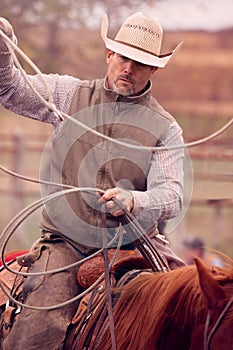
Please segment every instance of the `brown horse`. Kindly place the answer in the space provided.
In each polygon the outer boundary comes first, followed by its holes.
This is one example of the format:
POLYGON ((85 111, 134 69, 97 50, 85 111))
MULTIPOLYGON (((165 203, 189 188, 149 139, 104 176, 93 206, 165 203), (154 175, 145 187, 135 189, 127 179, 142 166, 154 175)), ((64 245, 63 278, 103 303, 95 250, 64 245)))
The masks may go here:
MULTIPOLYGON (((141 350, 233 350, 233 261, 228 267, 220 268, 215 267, 207 268, 200 259, 196 259, 196 265, 183 267, 166 273, 160 273, 146 274, 134 279, 123 288, 120 298, 116 305, 114 315, 117 350, 126 350, 130 349, 141 350)), ((107 330, 94 350, 112 350, 112 345, 109 328, 107 330)))
MULTIPOLYGON (((233 261, 229 258, 227 267, 208 267, 199 259, 195 260, 196 264, 192 266, 186 266, 164 273, 145 273, 135 278, 123 287, 118 288, 116 295, 121 297, 117 300, 114 310, 115 340, 118 350, 222 350, 233 350, 233 261)), ((89 348, 96 350, 113 350, 112 339, 107 321, 101 331, 96 343, 89 348)), ((65 349, 79 350, 83 349, 74 337, 72 331, 67 334, 66 345, 71 343, 65 349)))

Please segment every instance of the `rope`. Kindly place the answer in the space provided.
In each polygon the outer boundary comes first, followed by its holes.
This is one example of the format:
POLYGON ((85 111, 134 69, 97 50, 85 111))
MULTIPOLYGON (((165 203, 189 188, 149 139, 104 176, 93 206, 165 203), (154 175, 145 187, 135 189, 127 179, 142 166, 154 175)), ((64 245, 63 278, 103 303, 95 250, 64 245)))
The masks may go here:
MULTIPOLYGON (((222 127, 220 129, 206 137, 190 143, 185 143, 181 145, 168 147, 149 147, 134 145, 114 139, 94 130, 70 116, 58 110, 53 101, 52 95, 46 80, 41 72, 38 68, 20 48, 0 29, 0 34, 6 42, 9 52, 13 57, 14 62, 22 74, 25 80, 35 94, 48 109, 50 111, 54 113, 60 121, 69 118, 78 125, 98 136, 100 136, 104 139, 116 144, 138 150, 159 151, 174 150, 189 147, 193 147, 202 144, 215 138, 232 126, 233 122, 233 118, 222 127), (14 51, 16 51, 32 68, 38 75, 44 84, 48 97, 48 102, 43 98, 31 83, 16 56, 14 51)), ((55 199, 62 194, 78 191, 96 191, 103 192, 103 190, 86 188, 78 188, 71 186, 64 185, 27 177, 13 172, 0 165, 0 170, 24 180, 50 185, 59 186, 67 189, 48 196, 46 196, 28 206, 28 207, 24 209, 12 219, 1 234, 0 239, 4 239, 2 251, 2 261, 5 267, 9 269, 4 260, 4 251, 9 240, 18 226, 30 215, 39 208, 46 202, 55 199)), ((49 310, 64 306, 80 298, 91 290, 93 288, 89 288, 85 292, 66 302, 47 307, 37 307, 23 304, 13 299, 6 291, 0 282, 1 287, 8 298, 20 306, 40 310, 49 310)), ((58 272, 62 269, 56 269, 54 270, 38 273, 27 273, 27 275, 44 274, 58 272)), ((95 287, 103 278, 102 274, 95 284, 95 287)), ((66 267, 78 266, 73 264, 66 267)), ((135 229, 139 229, 136 223, 135 229)), ((16 274, 20 274, 18 270, 16 274)))
POLYGON ((229 300, 220 314, 216 322, 208 335, 208 327, 210 326, 211 316, 210 318, 210 313, 208 310, 207 317, 204 332, 204 350, 209 350, 210 348, 210 343, 213 336, 219 326, 225 315, 230 308, 233 302, 233 298, 232 296, 230 300, 229 300))
POLYGON ((12 40, 0 29, 0 34, 4 39, 6 42, 6 44, 10 54, 11 54, 15 63, 17 67, 20 71, 25 80, 35 94, 43 104, 47 107, 49 111, 54 112, 61 121, 63 119, 62 118, 53 101, 52 95, 46 80, 43 75, 41 71, 39 69, 30 59, 12 40), (20 55, 38 75, 42 81, 44 85, 48 95, 48 101, 45 100, 35 88, 31 83, 22 67, 17 58, 15 54, 14 50, 18 52, 20 55))
POLYGON ((10 175, 29 182, 33 182, 35 183, 47 185, 51 186, 55 186, 69 189, 73 189, 77 188, 77 187, 69 185, 53 182, 41 180, 39 179, 26 176, 12 171, 8 169, 0 164, 0 170, 1 170, 6 173, 10 175))
POLYGON ((189 148, 200 145, 209 141, 217 137, 228 129, 233 125, 233 118, 232 118, 222 127, 215 132, 201 139, 192 142, 181 144, 183 145, 171 146, 156 146, 152 147, 148 146, 143 146, 135 145, 115 139, 114 139, 95 130, 89 127, 81 122, 66 114, 62 112, 59 113, 63 116, 62 117, 71 119, 73 122, 96 135, 102 137, 102 138, 111 142, 118 145, 123 146, 134 149, 135 150, 145 150, 153 152, 156 151, 165 151, 181 149, 185 148, 189 148))
MULTIPOLYGON (((36 201, 29 205, 17 214, 8 224, 3 231, 0 236, 0 243, 2 239, 3 241, 1 245, 1 256, 2 262, 5 268, 13 273, 25 276, 32 275, 37 275, 48 274, 48 272, 38 273, 30 273, 30 274, 23 272, 14 271, 9 268, 6 263, 4 257, 4 253, 6 249, 7 244, 17 228, 24 222, 26 218, 27 218, 43 205, 64 195, 81 191, 91 192, 91 191, 96 193, 97 191, 104 192, 96 188, 73 188, 53 193, 47 196, 42 197, 36 201)), ((78 262, 67 266, 60 269, 52 270, 51 269, 50 273, 61 272, 66 268, 71 267, 78 266, 78 262)), ((114 242, 115 238, 112 239, 109 244, 110 246, 114 242)))
POLYGON ((86 125, 78 121, 71 116, 60 111, 57 108, 53 102, 52 95, 46 80, 40 70, 18 46, 0 29, 0 35, 2 35, 5 41, 10 53, 12 54, 14 61, 26 81, 33 91, 47 108, 56 115, 59 120, 63 120, 67 118, 71 119, 74 122, 88 131, 92 132, 94 134, 112 142, 119 145, 135 149, 136 150, 147 150, 152 152, 155 151, 174 150, 184 148, 194 147, 207 142, 218 136, 224 132, 233 125, 233 118, 230 119, 225 125, 215 132, 204 138, 188 143, 184 143, 183 145, 164 147, 148 147, 144 146, 134 145, 118 140, 112 138, 97 131, 92 129, 86 125), (27 76, 25 72, 17 59, 14 51, 17 51, 25 60, 39 76, 44 84, 48 95, 49 101, 50 102, 46 101, 32 85, 27 76))
POLYGON ((90 292, 101 283, 104 279, 104 272, 96 281, 95 283, 94 283, 88 288, 83 292, 72 298, 64 302, 49 306, 35 306, 27 304, 22 303, 15 299, 5 288, 1 281, 0 279, 0 287, 9 300, 21 307, 23 307, 34 310, 52 310, 66 306, 78 300, 83 297, 90 292))
MULTIPOLYGON (((101 275, 92 285, 83 292, 72 298, 64 302, 53 305, 47 306, 35 306, 23 303, 20 302, 13 297, 5 288, 1 280, 0 281, 0 287, 8 298, 11 301, 17 305, 21 307, 23 307, 34 310, 52 310, 66 306, 80 299, 93 290, 102 282, 104 281, 105 277, 105 272, 101 274, 101 275)), ((118 244, 116 248, 116 251, 111 260, 109 263, 109 267, 110 269, 113 264, 115 260, 121 246, 123 238, 123 231, 119 231, 119 237, 118 244)), ((97 252, 86 258, 86 261, 97 254, 97 252)), ((109 244, 115 240, 116 236, 114 236, 114 238, 109 244)), ((44 275, 46 273, 42 272, 38 274, 44 275)), ((74 264, 66 266, 69 267, 74 266, 74 264)), ((54 270, 50 270, 49 273, 53 273, 54 270)), ((67 268, 65 266, 62 271, 67 268)), ((30 273, 30 275, 35 275, 35 272, 34 274, 30 273)), ((99 250, 103 252, 103 249, 99 250)), ((81 261, 84 262, 84 259, 81 261)))
POLYGON ((123 210, 124 214, 123 219, 122 217, 122 222, 128 224, 126 230, 131 236, 137 247, 141 253, 150 265, 153 271, 160 272, 167 272, 169 269, 169 267, 153 244, 150 241, 147 236, 147 234, 139 222, 123 205, 120 201, 113 197, 114 202, 123 210))

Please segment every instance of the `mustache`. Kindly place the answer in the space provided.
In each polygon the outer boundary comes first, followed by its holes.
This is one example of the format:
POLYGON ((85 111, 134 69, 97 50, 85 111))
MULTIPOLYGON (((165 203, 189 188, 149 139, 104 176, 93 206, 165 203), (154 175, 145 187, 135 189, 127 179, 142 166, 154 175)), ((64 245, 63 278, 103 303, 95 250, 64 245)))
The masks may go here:
POLYGON ((132 83, 134 83, 134 80, 131 75, 127 74, 123 74, 118 76, 118 80, 121 79, 127 80, 128 81, 132 83))

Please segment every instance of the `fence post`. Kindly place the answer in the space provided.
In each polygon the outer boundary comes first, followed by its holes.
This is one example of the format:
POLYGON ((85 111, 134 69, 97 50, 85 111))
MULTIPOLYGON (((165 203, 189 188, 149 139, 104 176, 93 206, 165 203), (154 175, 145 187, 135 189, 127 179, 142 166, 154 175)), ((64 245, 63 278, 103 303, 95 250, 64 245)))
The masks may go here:
POLYGON ((213 226, 214 224, 213 231, 213 237, 214 248, 218 250, 220 249, 221 238, 222 238, 221 234, 222 230, 223 217, 222 208, 230 201, 227 199, 210 199, 209 201, 208 199, 208 204, 210 204, 212 206, 213 210, 213 226))

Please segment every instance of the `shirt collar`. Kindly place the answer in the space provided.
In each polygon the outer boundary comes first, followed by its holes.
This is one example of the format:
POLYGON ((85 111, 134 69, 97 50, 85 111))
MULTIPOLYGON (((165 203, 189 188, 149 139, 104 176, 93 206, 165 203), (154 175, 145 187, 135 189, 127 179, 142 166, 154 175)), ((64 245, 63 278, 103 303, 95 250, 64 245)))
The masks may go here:
POLYGON ((104 88, 107 94, 111 95, 112 97, 115 101, 128 102, 137 102, 137 103, 141 102, 146 99, 148 99, 151 95, 152 84, 151 80, 149 80, 147 85, 139 95, 131 96, 123 96, 116 93, 112 90, 108 88, 108 84, 107 77, 105 77, 104 80, 104 88))

